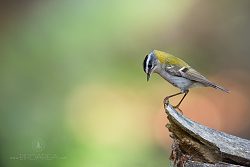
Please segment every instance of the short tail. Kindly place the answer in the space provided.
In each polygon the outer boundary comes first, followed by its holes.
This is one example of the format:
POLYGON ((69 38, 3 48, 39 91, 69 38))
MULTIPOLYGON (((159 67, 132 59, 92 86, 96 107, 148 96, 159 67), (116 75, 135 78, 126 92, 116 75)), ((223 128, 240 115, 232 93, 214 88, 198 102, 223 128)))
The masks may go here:
POLYGON ((213 87, 213 88, 221 90, 227 93, 229 93, 229 90, 219 85, 212 83, 208 85, 212 87, 213 87))

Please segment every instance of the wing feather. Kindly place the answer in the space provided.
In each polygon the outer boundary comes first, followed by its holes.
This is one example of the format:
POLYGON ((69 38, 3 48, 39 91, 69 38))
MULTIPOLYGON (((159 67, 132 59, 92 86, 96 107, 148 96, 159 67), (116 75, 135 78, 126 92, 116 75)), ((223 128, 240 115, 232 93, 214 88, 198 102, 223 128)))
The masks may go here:
POLYGON ((203 84, 205 86, 209 86, 214 88, 219 89, 226 92, 230 92, 229 91, 221 86, 218 85, 210 81, 201 74, 189 66, 190 67, 181 67, 176 65, 171 67, 166 68, 166 71, 170 73, 171 75, 176 76, 183 77, 190 80, 203 84))
POLYGON ((226 89, 221 86, 214 83, 210 81, 198 72, 195 70, 191 68, 190 69, 185 72, 186 73, 181 73, 183 77, 197 82, 201 83, 205 86, 209 86, 214 88, 219 89, 225 92, 229 93, 229 90, 226 89))
POLYGON ((211 82, 198 72, 195 70, 191 68, 190 68, 185 72, 181 72, 182 77, 187 78, 187 79, 199 82, 205 85, 210 85, 213 83, 211 82))

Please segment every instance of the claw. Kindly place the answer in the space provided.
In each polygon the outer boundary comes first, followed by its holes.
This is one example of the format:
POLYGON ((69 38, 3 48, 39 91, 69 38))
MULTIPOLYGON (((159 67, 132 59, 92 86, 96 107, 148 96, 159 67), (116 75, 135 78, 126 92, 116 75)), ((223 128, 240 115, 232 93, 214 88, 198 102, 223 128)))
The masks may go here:
POLYGON ((164 108, 166 108, 169 104, 169 98, 167 97, 163 100, 164 108))
POLYGON ((179 105, 175 105, 177 106, 173 106, 173 108, 178 110, 182 115, 183 113, 182 111, 179 107, 179 105))
POLYGON ((166 105, 170 104, 169 103, 169 97, 168 96, 164 98, 163 103, 166 105))

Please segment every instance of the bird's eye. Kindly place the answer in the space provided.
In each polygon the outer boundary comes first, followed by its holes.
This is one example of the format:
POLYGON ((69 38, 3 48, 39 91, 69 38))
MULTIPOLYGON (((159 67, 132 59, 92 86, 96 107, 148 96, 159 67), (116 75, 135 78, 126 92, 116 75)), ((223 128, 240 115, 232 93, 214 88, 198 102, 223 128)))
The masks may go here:
POLYGON ((152 67, 152 63, 150 61, 148 64, 148 69, 151 69, 152 67))

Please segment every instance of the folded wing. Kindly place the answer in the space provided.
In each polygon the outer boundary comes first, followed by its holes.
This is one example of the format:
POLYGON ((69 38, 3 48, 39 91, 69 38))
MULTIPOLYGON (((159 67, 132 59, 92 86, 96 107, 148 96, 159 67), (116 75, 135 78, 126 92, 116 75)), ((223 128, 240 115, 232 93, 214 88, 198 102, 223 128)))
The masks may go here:
POLYGON ((221 86, 214 83, 205 78, 205 77, 195 70, 189 66, 188 67, 172 66, 170 67, 166 67, 166 71, 170 73, 172 75, 186 78, 193 81, 203 84, 205 86, 207 86, 222 90, 223 91, 228 93, 229 91, 221 86))

